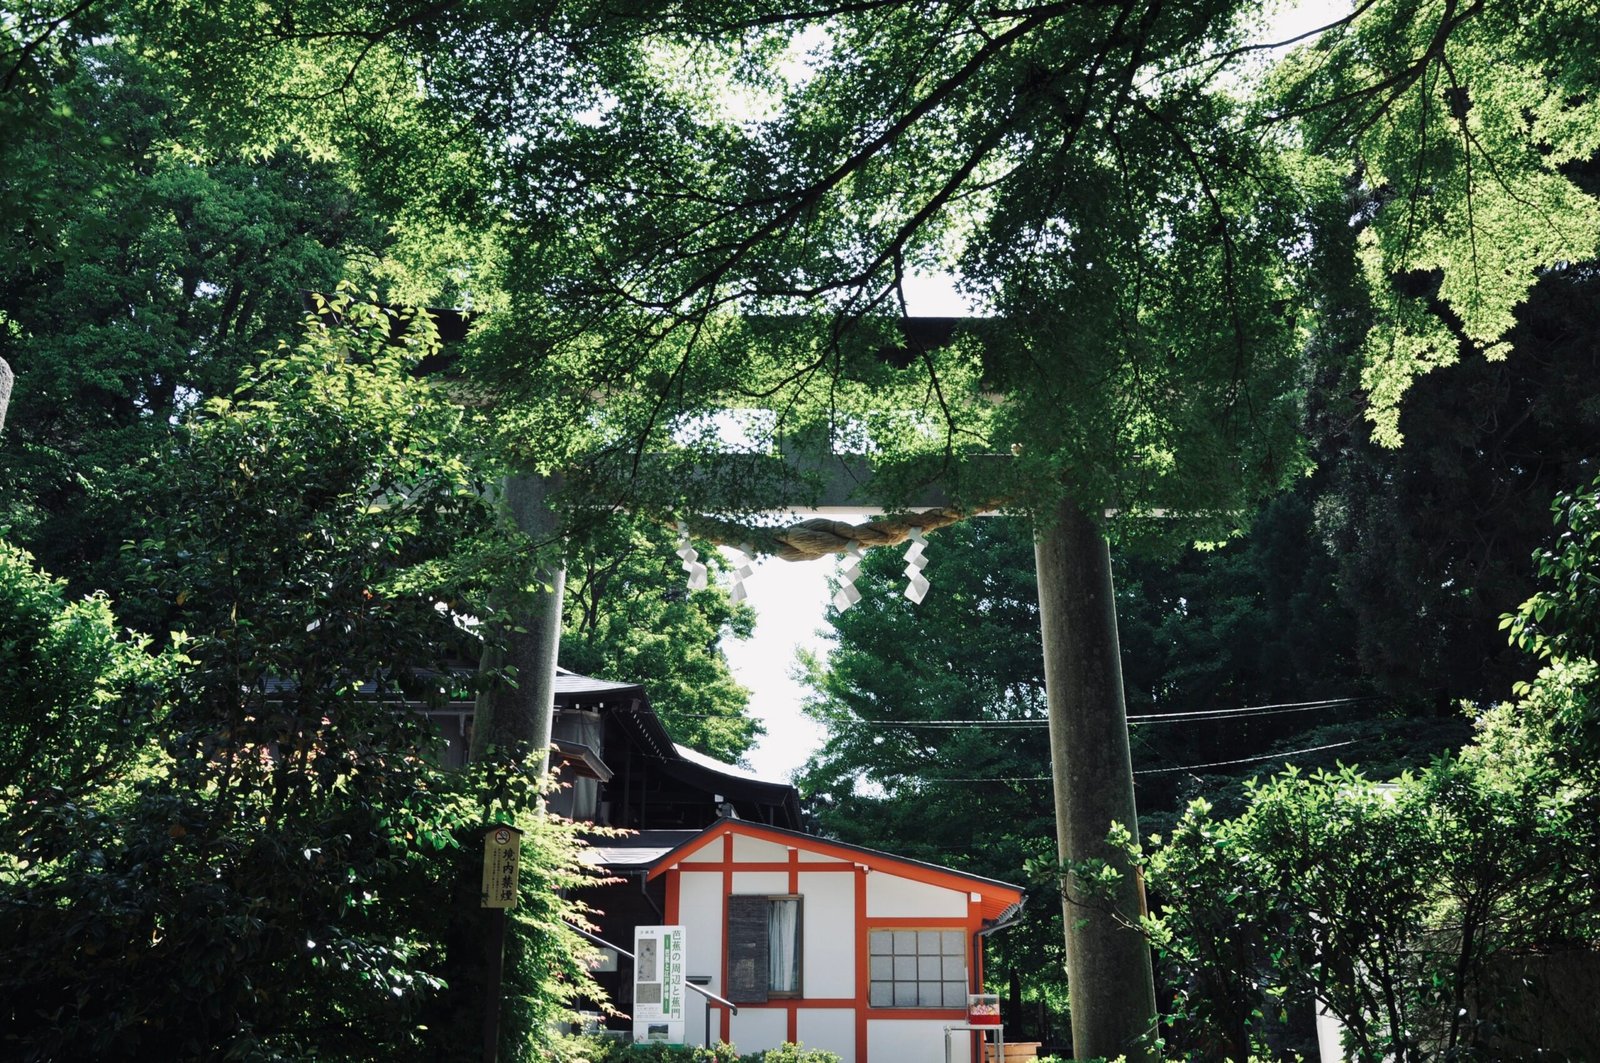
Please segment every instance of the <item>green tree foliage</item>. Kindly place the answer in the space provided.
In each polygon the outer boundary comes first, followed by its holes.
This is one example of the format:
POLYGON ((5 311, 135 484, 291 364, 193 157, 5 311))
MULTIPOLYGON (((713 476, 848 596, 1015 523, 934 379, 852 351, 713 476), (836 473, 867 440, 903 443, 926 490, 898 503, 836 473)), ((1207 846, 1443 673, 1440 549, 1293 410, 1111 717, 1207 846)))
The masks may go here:
MULTIPOLYGON (((723 638, 748 638, 755 620, 749 607, 732 603, 721 587, 687 591, 672 532, 643 521, 618 517, 583 538, 569 567, 561 659, 565 667, 598 677, 642 684, 675 740, 723 760, 737 760, 762 732, 760 725, 746 714, 749 693, 734 680, 719 646, 723 638)), ((706 551, 714 569, 719 561, 706 551)))
POLYGON ((714 1046, 633 1045, 610 1040, 575 1038, 562 1047, 570 1054, 571 1063, 624 1063, 629 1060, 644 1063, 837 1063, 839 1058, 836 1054, 819 1049, 807 1049, 801 1043, 786 1043, 775 1049, 741 1055, 734 1046, 720 1042, 714 1046))
POLYGON ((529 33, 525 11, 403 8, 363 32, 402 49, 433 28, 449 57, 430 69, 437 98, 512 137, 486 138, 492 167, 510 174, 501 201, 525 234, 507 262, 515 316, 492 323, 482 369, 515 393, 522 417, 569 456, 614 447, 605 477, 671 507, 695 496, 683 478, 641 479, 634 451, 670 448, 680 415, 731 402, 781 409, 784 442, 818 447, 868 425, 885 465, 904 460, 903 479, 937 475, 965 498, 1002 496, 1025 508, 1068 483, 1092 507, 1177 506, 1219 529, 1300 465, 1293 439, 1298 328, 1328 308, 1303 303, 1311 213, 1344 201, 1347 177, 1370 193, 1351 262, 1377 325, 1360 336, 1386 441, 1400 394, 1421 368, 1455 358, 1454 337, 1495 354, 1538 270, 1592 255, 1595 206, 1569 173, 1594 150, 1590 63, 1571 42, 1588 40, 1582 3, 1549 5, 1531 20, 1514 3, 1428 4, 1368 3, 1328 30, 1251 97, 1251 14, 1232 4, 991 9, 971 4, 882 4, 823 12, 777 5, 656 12, 653 18, 612 19, 575 4, 529 33), (907 272, 950 265, 1006 322, 951 350, 904 350, 898 371, 872 356, 890 338, 869 320, 896 312, 907 272), (962 475, 962 455, 1017 444, 1008 476, 962 475), (575 395, 605 395, 605 429, 572 420, 575 395), (727 314, 807 314, 823 318, 764 330, 727 314), (1404 286, 1419 271, 1437 281, 1435 306, 1404 286), (536 59, 562 47, 586 61, 557 71, 536 59))
POLYGON ((801 12, 674 14, 586 121, 514 147, 515 163, 529 172, 586 174, 555 194, 541 186, 511 204, 543 238, 525 273, 555 280, 514 294, 527 318, 607 320, 614 335, 602 350, 505 340, 490 345, 498 369, 551 380, 528 401, 551 403, 561 380, 579 380, 607 395, 606 416, 619 443, 665 448, 677 414, 731 402, 778 408, 784 442, 819 450, 864 427, 882 465, 904 464, 900 482, 936 474, 964 499, 1007 497, 1023 508, 1052 496, 1066 477, 1089 505, 1112 500, 1130 512, 1157 499, 1215 516, 1293 469, 1293 328, 1281 305, 1295 234, 1292 181, 1242 133, 1243 109, 1196 91, 1202 76, 1185 65, 1208 40, 1236 33, 1225 9, 1134 8, 1081 18, 1053 9, 1012 13, 953 3, 931 18, 914 5, 889 4, 817 18, 801 12), (866 324, 853 342, 843 336, 861 317, 894 316, 906 271, 950 259, 1008 322, 946 350, 912 350, 902 371, 872 357, 891 335, 866 324), (1018 445, 1021 457, 1001 471, 962 475, 962 456, 1018 445), (822 41, 787 83, 780 60, 804 30, 822 41), (722 313, 797 315, 821 307, 814 320, 779 315, 776 329, 722 313), (1229 166, 1253 179, 1215 186, 1213 168, 1229 166), (753 97, 757 118, 730 113, 727 98, 753 97))
MULTIPOLYGON (((1600 369, 1589 323, 1600 308, 1600 286, 1592 263, 1546 274, 1536 285, 1508 337, 1513 353, 1503 361, 1468 359, 1437 369, 1414 384, 1399 422, 1408 442, 1396 451, 1376 444, 1360 415, 1360 385, 1346 349, 1317 348, 1319 378, 1311 390, 1313 451, 1323 467, 1315 500, 1318 530, 1331 544, 1340 599, 1355 618, 1358 666, 1388 694, 1442 713, 1464 696, 1486 706, 1501 698, 1525 671, 1525 659, 1495 632, 1495 621, 1535 592, 1535 574, 1526 559, 1546 537, 1550 499, 1587 482, 1600 437, 1600 412, 1588 383, 1600 369)), ((1331 297, 1349 299, 1348 289, 1331 297)))
POLYGON ((1438 1, 1425 4, 1360 4, 1350 19, 1293 56, 1276 74, 1276 116, 1293 117, 1308 149, 1340 163, 1372 194, 1356 253, 1371 299, 1373 326, 1363 340, 1363 386, 1368 390, 1376 439, 1389 446, 1400 441, 1400 399, 1417 375, 1456 361, 1463 349, 1492 358, 1505 356, 1514 313, 1544 270, 1594 257, 1600 206, 1573 173, 1600 151, 1600 117, 1592 95, 1596 74, 1592 12, 1584 2, 1545 4, 1532 19, 1518 3, 1438 1))
POLYGON ((26 868, 36 847, 47 853, 71 841, 47 823, 73 804, 94 803, 95 794, 122 786, 138 768, 167 712, 181 653, 174 649, 152 656, 147 640, 133 639, 120 630, 104 596, 68 602, 60 584, 39 572, 28 554, 0 541, 0 798, 6 809, 4 835, 6 856, 26 868))
MULTIPOLYGON (((144 481, 124 474, 128 466, 189 460, 170 439, 178 416, 200 402, 232 393, 241 370, 297 324, 303 288, 330 292, 340 276, 382 284, 386 298, 470 298, 491 302, 471 268, 485 238, 449 228, 460 216, 418 200, 418 186, 439 178, 398 174, 391 163, 420 166, 420 101, 413 78, 382 115, 340 104, 311 122, 297 88, 281 83, 266 107, 288 126, 273 126, 257 113, 225 130, 194 94, 204 77, 220 78, 211 51, 180 61, 134 46, 141 34, 232 34, 246 29, 196 18, 186 28, 133 4, 76 13, 35 8, 14 29, 55 58, 42 66, 36 49, 21 55, 3 112, 17 134, 1 144, 0 186, 17 209, 2 232, 11 249, 0 266, 0 347, 20 369, 17 412, 0 441, 0 525, 78 588, 110 587, 124 598, 116 548, 133 535, 144 481)), ((714 594, 698 596, 689 610, 647 607, 635 573, 609 584, 626 616, 594 613, 600 581, 576 589, 587 597, 572 666, 651 683, 679 734, 710 752, 735 758, 754 737, 741 695, 711 647, 724 623, 745 627, 714 594)), ((319 58, 280 26, 269 32, 270 44, 238 61, 265 85, 325 68, 337 48, 319 58)), ((501 529, 463 523, 458 573, 476 563, 507 576, 516 565, 501 529)), ((393 63, 367 66, 351 98, 368 98, 396 75, 393 63)), ((136 617, 156 630, 181 618, 174 614, 136 617)), ((610 546, 630 539, 600 528, 610 546)))
POLYGON ((1558 533, 1555 542, 1534 553, 1534 562, 1546 586, 1521 606, 1514 616, 1507 616, 1501 626, 1510 629, 1514 643, 1540 657, 1573 662, 1600 662, 1600 610, 1595 593, 1600 584, 1600 477, 1593 483, 1555 498, 1552 508, 1558 533))
POLYGON ((479 371, 502 387, 510 442, 535 466, 588 462, 609 488, 670 509, 695 497, 695 481, 644 475, 632 453, 673 448, 684 415, 732 403, 779 409, 782 439, 817 450, 858 418, 905 481, 937 476, 968 500, 998 495, 1030 509, 1067 485, 1092 509, 1111 502, 1129 519, 1151 506, 1177 507, 1218 531, 1301 466, 1295 434, 1299 330, 1319 309, 1304 302, 1310 208, 1343 201, 1346 177, 1371 193, 1353 260, 1378 326, 1361 339, 1383 439, 1394 440, 1398 397, 1418 371, 1456 357, 1456 340, 1495 354, 1538 270, 1591 256, 1596 206, 1569 174, 1596 149, 1583 3, 1548 4, 1531 20, 1510 2, 1363 3, 1265 81, 1255 76, 1257 13, 1235 3, 991 9, 978 4, 876 4, 829 11, 766 3, 619 14, 602 6, 399 2, 374 11, 300 0, 267 17, 249 4, 126 6, 122 32, 173 50, 185 100, 206 135, 263 152, 293 143, 336 161, 349 180, 397 210, 402 233, 476 226, 484 241, 448 243, 460 269, 501 284, 515 312, 486 321, 479 371), (1006 322, 949 350, 902 351, 898 370, 873 356, 889 337, 871 321, 896 315, 909 272, 949 266, 1006 322), (1002 479, 964 467, 964 454, 1021 448, 1002 479), (815 315, 765 332, 735 315, 815 315), (1419 272, 1437 280, 1434 305, 1404 287, 1419 272))
POLYGON ((1593 930, 1590 888, 1568 859, 1572 820, 1555 809, 1558 792, 1474 761, 1441 760, 1417 777, 1378 787, 1351 771, 1308 777, 1292 772, 1253 786, 1248 811, 1234 820, 1219 819, 1203 801, 1193 805, 1149 863, 1148 882, 1160 905, 1150 928, 1179 988, 1174 1004, 1177 1041, 1200 1058, 1243 1058, 1271 1032, 1280 1037, 1285 1006, 1304 1008, 1319 1000, 1344 1026, 1356 1059, 1417 1059, 1489 1049, 1499 1037, 1527 1037, 1537 1031, 1512 1028, 1520 986, 1497 981, 1494 960, 1531 947, 1582 940, 1593 930))
POLYGON ((1566 949, 1589 958, 1597 932, 1595 874, 1600 858, 1595 827, 1600 789, 1593 753, 1596 681, 1583 607, 1585 574, 1593 568, 1593 488, 1557 500, 1558 544, 1537 554, 1544 577, 1555 581, 1505 622, 1528 649, 1545 650, 1551 661, 1532 683, 1520 685, 1521 698, 1477 716, 1475 741, 1417 774, 1380 787, 1349 770, 1309 778, 1294 772, 1252 786, 1244 814, 1227 820, 1197 801, 1148 861, 1149 881, 1162 906, 1148 926, 1180 989, 1174 1004, 1177 1041, 1203 1059, 1226 1053, 1238 1058, 1280 1033, 1283 1008, 1320 1002, 1341 1020, 1356 1058, 1496 1058, 1541 1046, 1583 1050, 1570 1031, 1552 1030, 1538 1003, 1556 990, 1536 961, 1566 949))
MULTIPOLYGON (((438 1058, 477 1042, 473 986, 481 986, 481 937, 451 940, 476 921, 481 830, 489 815, 524 827, 527 905, 517 918, 508 963, 508 1058, 523 1058, 585 981, 582 944, 561 926, 579 915, 560 894, 585 882, 570 829, 533 814, 536 780, 508 765, 453 775, 430 764, 431 735, 409 706, 441 696, 451 624, 441 606, 457 588, 418 586, 464 522, 481 518, 482 500, 458 452, 462 412, 411 376, 430 331, 413 322, 410 343, 392 344, 393 318, 342 298, 343 330, 311 325, 305 341, 261 363, 235 398, 207 401, 173 438, 174 453, 144 469, 147 535, 128 550, 130 613, 183 625, 185 660, 160 727, 127 730, 139 773, 80 802, 53 799, 25 841, 26 862, 7 867, 0 939, 10 1047, 23 1055, 192 1056, 438 1058)), ((39 762, 96 764, 94 747, 81 733, 57 730, 39 762)), ((112 655, 99 682, 114 713, 123 664, 112 655)))
MULTIPOLYGON (((0 235, 0 349, 16 370, 14 408, 0 446, 0 523, 76 587, 107 586, 105 560, 131 532, 110 478, 162 444, 178 414, 201 399, 231 393, 240 370, 260 350, 290 332, 299 314, 299 287, 329 290, 351 260, 378 261, 390 239, 372 205, 341 183, 331 166, 288 148, 250 159, 197 138, 168 73, 147 56, 107 40, 80 40, 62 57, 50 80, 28 79, 30 99, 15 87, 0 103, 9 130, 0 147, 0 190, 9 205, 0 235)), ((73 38, 89 31, 73 21, 73 38)))

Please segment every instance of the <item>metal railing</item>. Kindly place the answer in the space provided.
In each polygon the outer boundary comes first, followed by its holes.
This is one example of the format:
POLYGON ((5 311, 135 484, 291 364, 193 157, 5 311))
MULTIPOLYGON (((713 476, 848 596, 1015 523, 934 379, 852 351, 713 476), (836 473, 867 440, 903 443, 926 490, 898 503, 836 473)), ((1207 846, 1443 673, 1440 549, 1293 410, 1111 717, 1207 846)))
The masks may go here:
MULTIPOLYGON (((569 928, 592 943, 610 949, 631 961, 635 959, 632 953, 579 927, 567 922, 569 928)), ((703 987, 695 984, 686 977, 683 983, 686 987, 701 995, 710 1001, 729 1009, 731 1014, 738 1014, 738 1006, 703 987)))

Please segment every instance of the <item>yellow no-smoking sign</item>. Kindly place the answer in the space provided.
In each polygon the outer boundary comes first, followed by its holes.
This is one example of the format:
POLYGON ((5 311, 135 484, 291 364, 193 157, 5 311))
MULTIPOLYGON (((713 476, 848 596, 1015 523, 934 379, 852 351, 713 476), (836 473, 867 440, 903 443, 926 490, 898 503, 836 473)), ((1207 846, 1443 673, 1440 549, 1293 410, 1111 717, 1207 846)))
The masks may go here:
POLYGON ((520 850, 521 832, 512 826, 496 825, 486 831, 481 900, 481 907, 507 909, 516 907, 520 850))

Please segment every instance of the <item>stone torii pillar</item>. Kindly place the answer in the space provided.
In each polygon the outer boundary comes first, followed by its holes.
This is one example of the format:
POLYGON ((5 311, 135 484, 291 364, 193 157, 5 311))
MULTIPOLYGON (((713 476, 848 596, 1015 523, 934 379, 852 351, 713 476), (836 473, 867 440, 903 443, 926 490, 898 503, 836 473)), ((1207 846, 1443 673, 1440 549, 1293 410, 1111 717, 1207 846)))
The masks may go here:
MULTIPOLYGON (((541 586, 534 588, 507 588, 508 599, 517 602, 515 625, 500 633, 499 639, 486 639, 479 669, 487 684, 477 695, 471 751, 472 760, 482 759, 491 747, 502 750, 522 749, 540 776, 547 770, 553 729, 555 679, 563 617, 565 564, 558 560, 534 573, 541 586)), ((560 478, 515 473, 503 478, 502 499, 506 517, 536 544, 547 544, 559 535, 559 520, 550 507, 551 496, 560 489, 560 478)))
POLYGON ((1156 1011, 1150 947, 1137 926, 1143 910, 1142 889, 1125 854, 1106 843, 1111 823, 1125 825, 1137 841, 1138 829, 1109 548, 1094 521, 1067 498, 1036 532, 1035 549, 1059 858, 1067 869, 1061 880, 1074 1056, 1082 1058, 1127 1056, 1130 1061, 1151 1060, 1156 1011), (1095 895, 1070 870, 1070 863, 1099 858, 1123 873, 1111 896, 1095 895))

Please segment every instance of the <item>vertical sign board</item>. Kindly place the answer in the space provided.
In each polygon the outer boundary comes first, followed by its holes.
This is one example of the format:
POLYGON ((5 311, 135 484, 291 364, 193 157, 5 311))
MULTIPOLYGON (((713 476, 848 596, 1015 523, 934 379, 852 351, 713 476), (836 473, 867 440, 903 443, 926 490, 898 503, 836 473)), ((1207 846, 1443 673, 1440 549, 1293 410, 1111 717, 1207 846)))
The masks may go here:
POLYGON ((634 998, 633 1020, 635 1042, 659 1041, 675 1044, 683 1044, 685 1024, 684 926, 640 926, 635 929, 634 998))
POLYGON ((485 835, 485 850, 483 868, 481 907, 505 909, 516 907, 521 832, 513 827, 499 825, 490 828, 485 835))

